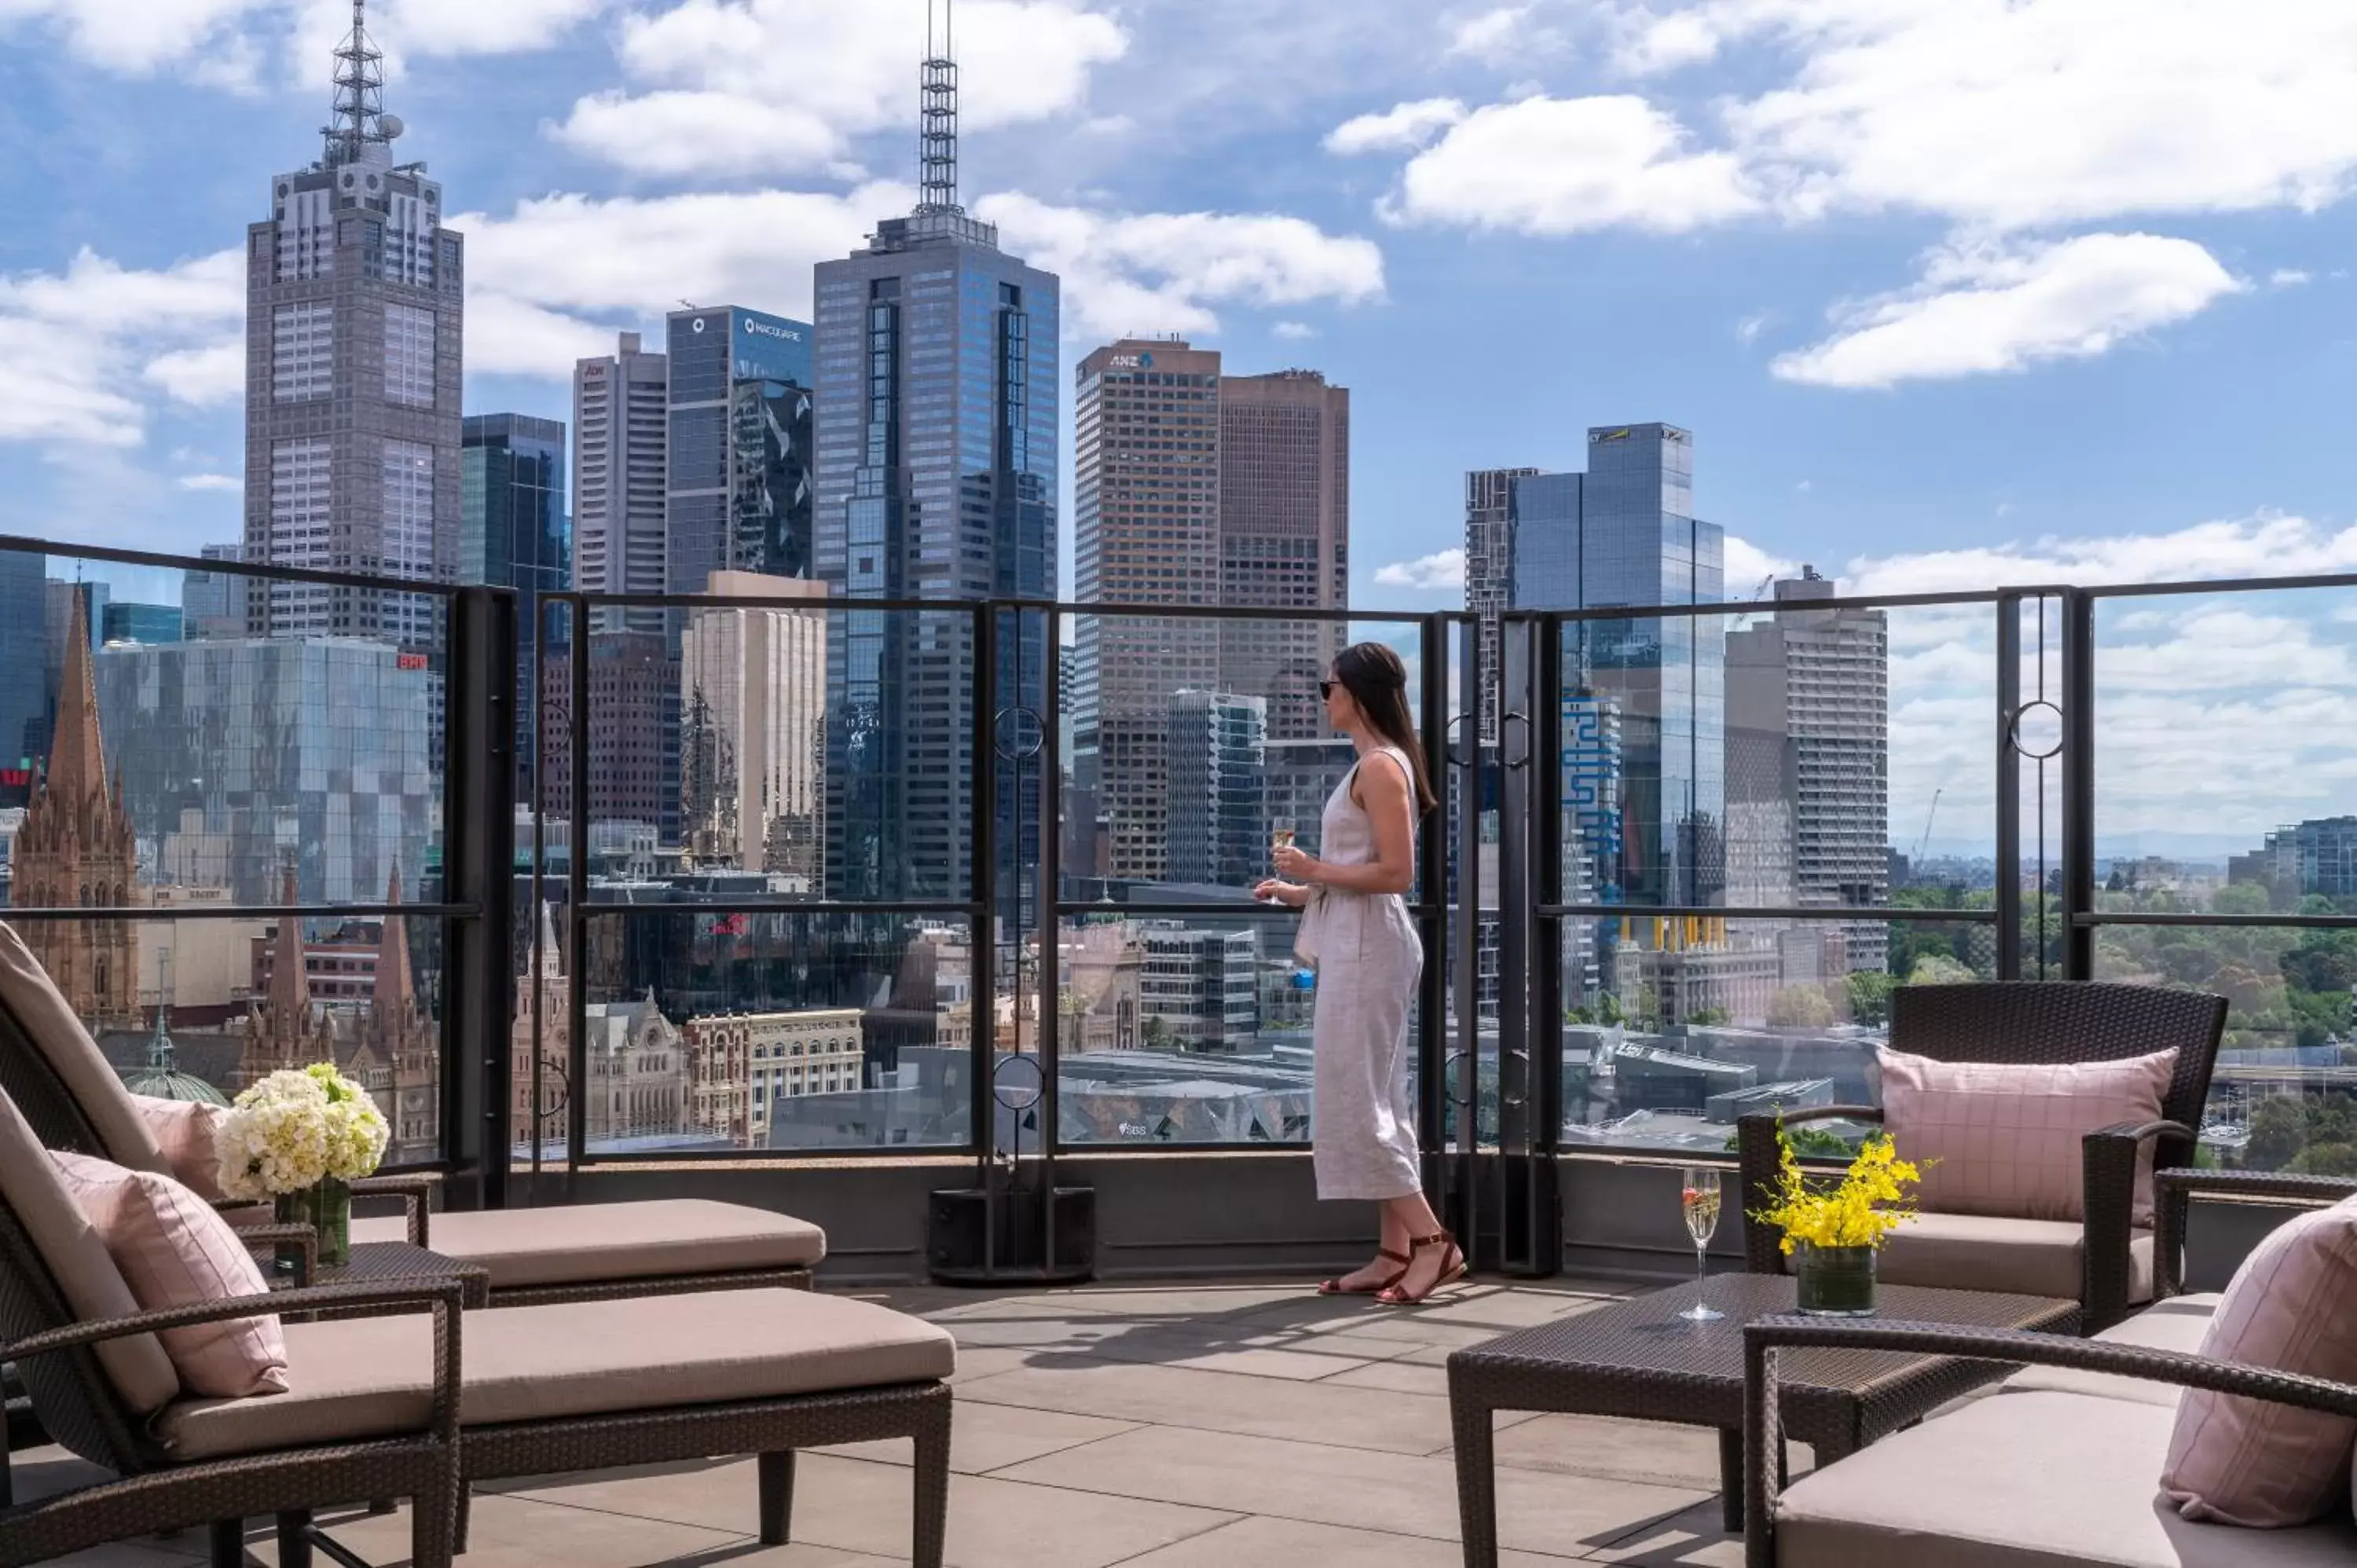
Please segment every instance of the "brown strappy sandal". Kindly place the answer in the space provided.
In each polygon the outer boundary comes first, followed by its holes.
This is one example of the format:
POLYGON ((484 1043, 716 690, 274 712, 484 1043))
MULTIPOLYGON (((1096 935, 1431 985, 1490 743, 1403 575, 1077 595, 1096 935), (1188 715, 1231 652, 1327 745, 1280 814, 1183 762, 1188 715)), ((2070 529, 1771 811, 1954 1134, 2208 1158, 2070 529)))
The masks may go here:
POLYGON ((1377 1294, 1377 1301, 1385 1305, 1405 1305, 1420 1304, 1443 1288, 1465 1278, 1469 1272, 1465 1257, 1452 1233, 1444 1230, 1431 1236, 1410 1239, 1411 1253, 1419 1253, 1430 1247, 1446 1246, 1448 1251, 1441 1269, 1431 1283, 1419 1293, 1412 1294, 1401 1288, 1400 1280, 1405 1280, 1406 1272, 1377 1294))
POLYGON ((1386 1248, 1378 1248, 1377 1256, 1398 1264, 1400 1269, 1387 1279, 1374 1285, 1357 1287, 1346 1286, 1340 1277, 1321 1282, 1317 1290, 1318 1296, 1328 1297, 1347 1294, 1369 1294, 1377 1295, 1394 1287, 1405 1278, 1411 1262, 1410 1258, 1386 1248))

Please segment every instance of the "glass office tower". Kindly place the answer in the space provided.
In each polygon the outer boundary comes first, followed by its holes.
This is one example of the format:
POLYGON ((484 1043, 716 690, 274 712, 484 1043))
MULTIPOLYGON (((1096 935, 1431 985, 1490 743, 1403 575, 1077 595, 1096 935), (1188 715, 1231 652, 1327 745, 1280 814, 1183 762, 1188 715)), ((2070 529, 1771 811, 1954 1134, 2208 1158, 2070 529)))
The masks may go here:
MULTIPOLYGON (((518 634, 531 650, 541 594, 565 592, 572 585, 572 543, 565 477, 566 426, 561 421, 500 413, 464 418, 461 435, 458 567, 460 581, 520 589, 517 615, 518 634)), ((538 682, 527 676, 516 682, 518 788, 529 791, 538 682)), ((554 647, 569 634, 569 618, 553 611, 549 635, 554 647)))
POLYGON ((813 374, 813 328, 806 323, 734 306, 675 311, 667 317, 668 428, 665 494, 666 589, 673 593, 705 593, 714 571, 744 571, 785 577, 809 577, 812 571, 810 457, 813 374))
MULTIPOLYGON (((1583 714, 1617 714, 1618 832, 1584 847, 1601 901, 1705 906, 1720 901, 1725 886, 1725 624, 1717 618, 1650 618, 1568 622, 1564 638, 1564 684, 1583 714)), ((1512 604, 1518 608, 1563 609, 1722 602, 1724 596, 1724 530, 1692 517, 1692 434, 1663 424, 1591 428, 1587 473, 1518 476, 1513 480, 1512 604)), ((1580 817, 1583 835, 1598 823, 1592 812, 1580 817)))
MULTIPOLYGON (((930 201, 910 217, 883 220, 866 249, 817 267, 816 571, 840 598, 1052 598, 1058 585, 1055 541, 1059 333, 1059 280, 999 250, 996 228, 970 218, 952 201, 930 201)), ((977 694, 973 626, 953 613, 841 613, 829 649, 827 866, 831 897, 850 899, 963 898, 967 886, 974 782, 969 725, 975 709, 1006 715, 996 798, 997 894, 1007 942, 1022 929, 1039 854, 1040 780, 1037 726, 1021 714, 1043 713, 1049 649, 1045 617, 1004 615, 996 630, 997 688, 977 694)))

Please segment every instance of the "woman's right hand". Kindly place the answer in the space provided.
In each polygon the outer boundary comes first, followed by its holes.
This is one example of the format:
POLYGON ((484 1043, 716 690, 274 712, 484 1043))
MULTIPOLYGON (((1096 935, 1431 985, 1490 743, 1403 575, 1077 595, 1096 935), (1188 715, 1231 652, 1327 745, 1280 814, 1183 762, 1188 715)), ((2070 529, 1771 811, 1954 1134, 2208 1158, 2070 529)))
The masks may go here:
POLYGON ((1297 909, 1305 908, 1312 892, 1309 887, 1275 879, 1268 879, 1257 884, 1252 895, 1257 900, 1278 903, 1297 909))

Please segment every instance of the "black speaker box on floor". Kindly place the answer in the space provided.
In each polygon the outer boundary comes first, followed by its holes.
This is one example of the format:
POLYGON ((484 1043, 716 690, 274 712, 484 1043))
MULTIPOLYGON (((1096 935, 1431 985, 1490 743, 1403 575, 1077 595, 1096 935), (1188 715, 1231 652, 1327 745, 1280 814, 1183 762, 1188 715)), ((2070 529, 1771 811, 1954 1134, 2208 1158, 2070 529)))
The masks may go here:
POLYGON ((928 1253, 933 1278, 949 1283, 1076 1283, 1092 1276, 1095 1247, 1094 1188, 1060 1186, 1054 1189, 1054 1259, 1047 1252, 1047 1208, 1039 1190, 1018 1187, 1002 1188, 993 1195, 981 1188, 937 1189, 932 1195, 929 1216, 928 1253))

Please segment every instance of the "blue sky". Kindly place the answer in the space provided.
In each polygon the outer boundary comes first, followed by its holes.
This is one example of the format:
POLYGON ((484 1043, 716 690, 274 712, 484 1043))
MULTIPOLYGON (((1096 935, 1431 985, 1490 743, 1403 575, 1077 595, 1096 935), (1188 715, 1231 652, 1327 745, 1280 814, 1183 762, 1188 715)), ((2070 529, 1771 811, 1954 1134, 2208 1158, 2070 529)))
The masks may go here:
MULTIPOLYGON (((2357 220, 2357 7, 2333 0, 1693 0, 1434 5, 1404 0, 966 0, 964 195, 1017 249, 1066 278, 1067 361, 1119 331, 1185 331, 1243 371, 1308 364, 1353 389, 1355 599, 1411 609, 1454 604, 1463 470, 1494 465, 1579 466, 1587 424, 1663 418, 1696 432, 1698 510, 1731 533, 1730 590, 1803 559, 1865 589, 2357 568, 2348 436, 2357 367, 2357 287, 2345 271, 2357 220)), ((428 160, 470 241, 469 408, 565 414, 569 361, 686 298, 806 314, 812 266, 908 203, 922 0, 382 0, 371 10, 409 156, 428 160)), ((315 157, 343 5, 335 0, 0 0, 0 530, 187 550, 238 533, 240 243, 274 174, 315 157)), ((2305 671, 2336 702, 2349 628, 2328 607, 2295 616, 2244 604, 2288 641, 2267 671, 2305 671)), ((2290 719, 2200 659, 2168 684, 2187 723, 2251 722, 2255 746, 2290 719)), ((2236 833, 2308 804, 2275 765, 2220 763, 2236 833)), ((1927 618, 1900 643, 1926 697, 1978 633, 1927 618)), ((2229 627, 2187 605, 2116 634, 2162 651, 2229 627)), ((2194 833, 2227 809, 2181 799, 2120 827, 2194 833)), ((1954 725, 1925 710, 1924 740, 1954 725)))

